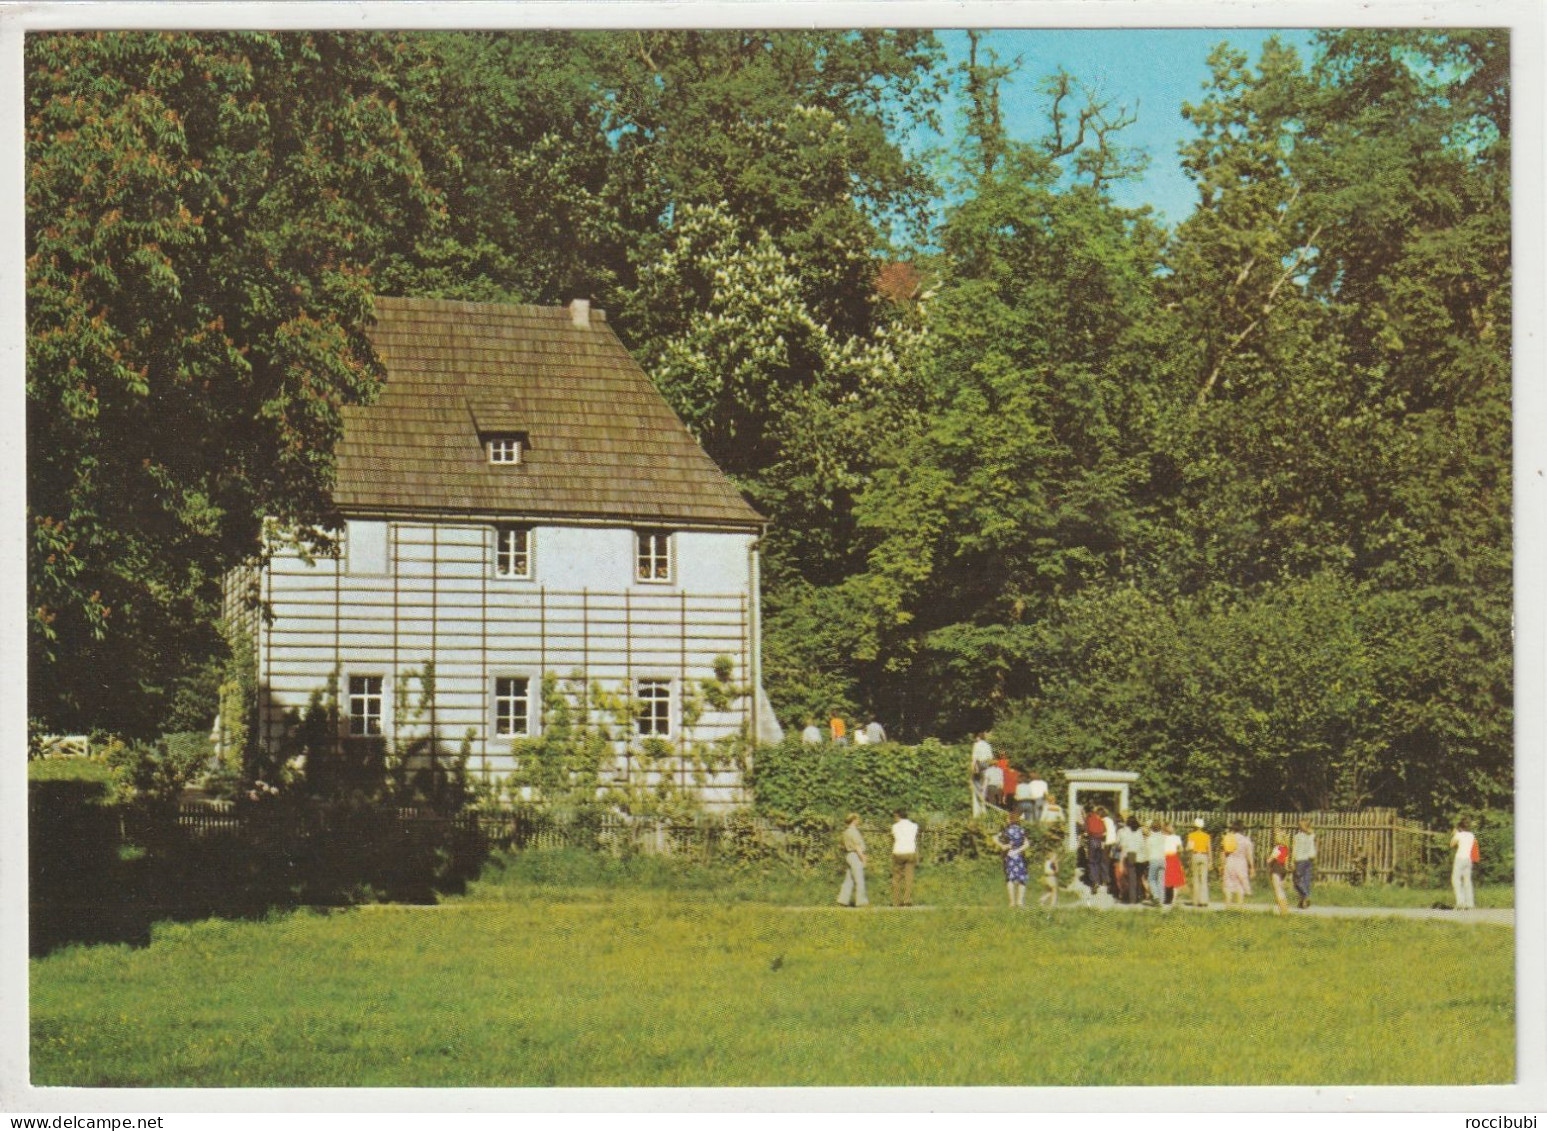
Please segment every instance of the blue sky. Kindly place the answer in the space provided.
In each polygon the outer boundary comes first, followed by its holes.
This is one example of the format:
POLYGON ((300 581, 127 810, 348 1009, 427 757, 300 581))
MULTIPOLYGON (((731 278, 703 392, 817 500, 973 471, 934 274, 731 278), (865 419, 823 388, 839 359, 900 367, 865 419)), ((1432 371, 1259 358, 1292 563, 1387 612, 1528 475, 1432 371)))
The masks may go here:
MULTIPOLYGON (((1182 103, 1199 101, 1209 73, 1207 59, 1214 46, 1225 41, 1257 60, 1261 45, 1275 34, 1309 58, 1313 32, 1304 29, 1226 28, 1191 28, 1183 29, 1102 29, 998 30, 983 33, 979 44, 991 47, 1004 65, 1020 57, 1021 66, 1002 89, 1002 109, 1010 136, 1026 141, 1043 133, 1048 99, 1037 89, 1044 78, 1062 68, 1116 103, 1137 106, 1138 121, 1122 133, 1124 143, 1149 153, 1149 170, 1141 180, 1113 186, 1114 200, 1128 207, 1148 202, 1169 225, 1179 222, 1192 210, 1197 195, 1181 168, 1176 148, 1192 131, 1181 115, 1182 103)), ((967 37, 965 31, 938 32, 953 64, 967 59, 967 37)), ((955 107, 942 116, 950 139, 962 124, 955 107)))

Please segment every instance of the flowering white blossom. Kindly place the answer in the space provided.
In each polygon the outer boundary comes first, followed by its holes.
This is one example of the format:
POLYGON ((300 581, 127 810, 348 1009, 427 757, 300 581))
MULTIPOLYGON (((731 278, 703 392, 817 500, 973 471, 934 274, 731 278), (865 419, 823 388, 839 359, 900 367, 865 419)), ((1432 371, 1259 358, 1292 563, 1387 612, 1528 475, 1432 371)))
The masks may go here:
POLYGON ((654 343, 648 365, 656 382, 699 438, 734 440, 747 420, 774 421, 805 404, 813 392, 828 403, 859 404, 899 380, 899 358, 913 350, 922 331, 913 325, 891 325, 864 337, 835 333, 807 304, 798 264, 763 230, 748 235, 723 203, 716 206, 685 206, 677 211, 670 241, 657 259, 641 272, 640 287, 658 308, 674 308, 679 318, 675 332, 654 343))

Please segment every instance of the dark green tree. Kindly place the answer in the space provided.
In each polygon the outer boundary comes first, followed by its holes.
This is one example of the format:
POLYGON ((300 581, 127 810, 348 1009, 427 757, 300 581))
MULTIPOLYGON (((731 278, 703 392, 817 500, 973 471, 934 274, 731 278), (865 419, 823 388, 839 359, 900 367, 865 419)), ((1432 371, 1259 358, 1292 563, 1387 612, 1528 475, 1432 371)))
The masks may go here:
POLYGON ((157 727, 167 687, 213 649, 212 604, 221 571, 257 548, 259 524, 267 516, 304 528, 327 522, 331 457, 341 406, 372 396, 379 374, 364 335, 373 285, 370 270, 401 232, 424 225, 442 206, 398 117, 399 106, 423 95, 406 80, 416 65, 412 43, 391 36, 129 33, 31 35, 27 40, 28 518, 30 712, 51 725, 145 733, 157 727))
MULTIPOLYGON (((921 338, 907 358, 916 399, 874 450, 874 467, 853 505, 865 568, 807 597, 807 606, 846 617, 837 630, 846 666, 891 719, 905 726, 958 731, 985 719, 1033 678, 1025 662, 1036 624, 1055 597, 1119 572, 1142 530, 1139 487, 1147 477, 1145 374, 1132 342, 1148 305, 1162 235, 1144 216, 1116 208, 1105 193, 1105 177, 1081 172, 1078 156, 1117 127, 1087 104, 1074 137, 1058 114, 1070 87, 1050 93, 1050 134, 1038 145, 1004 138, 995 100, 1003 69, 973 59, 965 69, 969 139, 964 142, 966 195, 937 233, 942 253, 928 265, 934 278, 921 338)), ((809 612, 792 607, 791 624, 809 623, 809 612)))

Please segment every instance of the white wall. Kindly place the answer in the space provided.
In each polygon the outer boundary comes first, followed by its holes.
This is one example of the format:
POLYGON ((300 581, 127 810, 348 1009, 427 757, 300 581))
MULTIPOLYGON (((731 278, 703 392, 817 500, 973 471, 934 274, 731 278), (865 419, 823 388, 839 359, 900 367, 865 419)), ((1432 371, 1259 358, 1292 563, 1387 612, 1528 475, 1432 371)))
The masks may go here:
MULTIPOLYGON (((724 713, 707 710, 689 734, 680 725, 683 686, 711 677, 716 656, 731 656, 737 682, 746 683, 751 662, 753 610, 748 558, 752 533, 677 532, 673 537, 673 577, 667 584, 635 580, 635 532, 625 528, 541 526, 534 529, 531 580, 495 578, 493 526, 464 523, 393 523, 388 533, 386 573, 350 573, 346 546, 340 557, 307 562, 291 550, 277 551, 264 580, 273 619, 262 628, 258 673, 266 704, 259 731, 274 743, 282 737, 286 712, 304 710, 310 697, 337 671, 341 699, 346 698, 349 675, 380 675, 384 678, 385 722, 391 731, 395 685, 402 683, 416 700, 420 684, 410 676, 433 660, 437 676, 435 729, 450 750, 474 731, 472 769, 503 775, 513 768, 509 740, 493 736, 492 684, 498 676, 528 676, 536 690, 545 671, 564 677, 575 671, 616 691, 642 677, 672 681, 674 742, 711 741, 745 727, 752 704, 743 700, 724 713)), ((391 736, 405 742, 416 734, 391 736)))
POLYGON ((751 534, 679 531, 673 535, 673 577, 669 583, 641 582, 635 579, 635 532, 631 529, 582 527, 540 526, 534 528, 534 583, 556 588, 618 590, 626 589, 716 592, 746 592, 748 585, 748 552, 755 536, 751 534))

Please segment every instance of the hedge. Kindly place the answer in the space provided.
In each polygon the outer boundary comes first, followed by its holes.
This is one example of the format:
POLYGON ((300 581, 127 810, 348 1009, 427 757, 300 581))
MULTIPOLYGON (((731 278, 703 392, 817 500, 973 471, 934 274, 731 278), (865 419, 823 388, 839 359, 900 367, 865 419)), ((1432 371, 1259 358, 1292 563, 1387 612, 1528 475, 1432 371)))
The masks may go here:
POLYGON ((914 747, 890 742, 876 745, 804 745, 797 737, 757 751, 748 779, 756 813, 784 821, 839 816, 854 811, 869 819, 883 819, 899 808, 917 818, 928 816, 937 819, 968 817, 971 809, 968 776, 970 747, 943 744, 931 739, 914 747))
POLYGON ((206 835, 179 822, 177 803, 142 797, 131 802, 115 800, 103 781, 35 780, 29 783, 30 946, 35 955, 69 943, 148 943, 152 924, 158 920, 262 916, 271 909, 301 905, 347 905, 370 901, 433 902, 438 892, 459 891, 485 861, 489 845, 477 827, 451 819, 403 822, 392 809, 365 804, 319 807, 277 799, 244 806, 240 832, 206 835))

